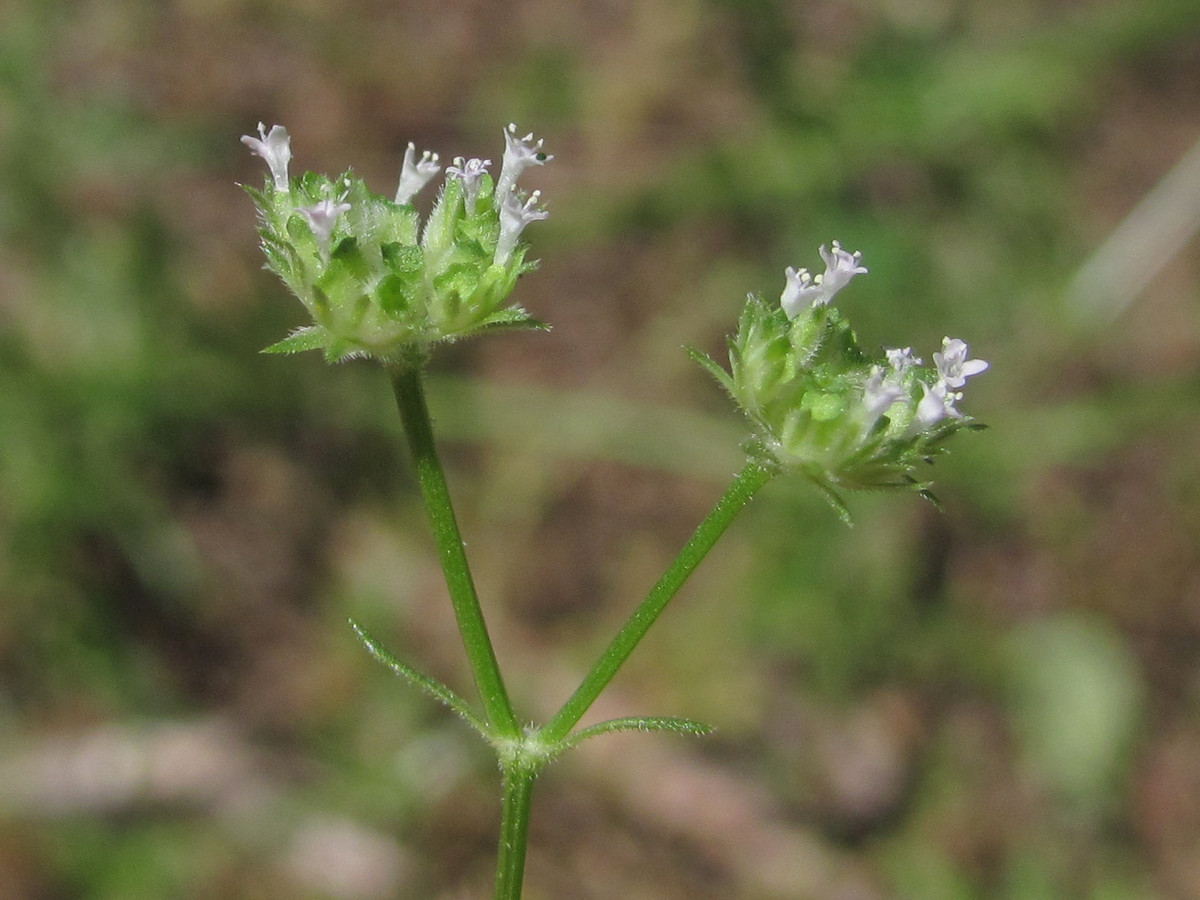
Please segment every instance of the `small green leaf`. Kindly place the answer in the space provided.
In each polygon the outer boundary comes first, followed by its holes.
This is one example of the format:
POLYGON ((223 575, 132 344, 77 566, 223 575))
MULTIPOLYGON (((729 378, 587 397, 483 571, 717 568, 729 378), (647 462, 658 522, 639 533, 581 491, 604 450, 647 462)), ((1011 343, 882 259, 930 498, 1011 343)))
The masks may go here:
POLYGON ((311 350, 322 349, 326 346, 329 336, 325 329, 318 326, 309 326, 295 330, 287 337, 280 341, 265 348, 260 352, 275 354, 291 354, 311 350))
POLYGON ((846 503, 832 485, 824 478, 808 473, 810 480, 833 509, 846 527, 853 527, 854 523, 851 513, 846 503))
POLYGON ((551 330, 551 326, 529 315, 523 310, 516 308, 506 308, 491 314, 480 322, 479 329, 496 330, 534 330, 547 331, 551 330))
POLYGON ((698 364, 710 375, 732 396, 734 388, 732 379, 729 374, 707 354, 692 347, 685 347, 685 351, 692 360, 698 364))
POLYGON ((374 658, 390 668, 399 675, 460 715, 469 725, 486 739, 491 741, 491 733, 485 722, 477 715, 466 701, 445 685, 400 661, 371 637, 354 621, 350 619, 350 624, 362 642, 374 658))
POLYGON ((628 717, 605 721, 574 732, 563 742, 563 749, 576 745, 587 739, 605 734, 622 731, 667 732, 683 735, 703 736, 710 733, 714 730, 712 726, 693 720, 671 717, 628 717))
POLYGON ((927 488, 917 488, 917 493, 923 498, 929 502, 940 512, 944 512, 945 508, 937 496, 932 491, 927 488))

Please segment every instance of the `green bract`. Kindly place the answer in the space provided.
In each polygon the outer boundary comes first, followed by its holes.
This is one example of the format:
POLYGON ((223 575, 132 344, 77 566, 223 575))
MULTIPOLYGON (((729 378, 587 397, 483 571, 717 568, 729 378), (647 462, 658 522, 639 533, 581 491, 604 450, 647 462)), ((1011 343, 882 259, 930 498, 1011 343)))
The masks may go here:
MULTIPOLYGON (((496 198, 483 159, 451 168, 430 215, 423 225, 413 205, 373 194, 361 179, 349 172, 335 179, 312 173, 288 181, 273 158, 258 148, 273 149, 266 135, 261 142, 249 137, 244 141, 271 164, 273 177, 260 189, 247 188, 258 208, 261 240, 269 269, 275 272, 307 308, 314 322, 267 349, 271 353, 321 349, 330 362, 361 356, 392 364, 418 363, 427 356, 430 346, 496 328, 542 328, 542 324, 508 301, 518 277, 536 266, 525 261, 526 247, 515 240, 526 223, 546 214, 526 202, 527 216, 515 222, 504 211, 522 200, 513 187, 511 197, 496 198)), ((428 153, 416 164, 410 146, 401 180, 401 194, 410 196, 439 170, 436 157, 428 153)), ((276 143, 286 146, 285 132, 276 143)))
MULTIPOLYGON (((728 372, 704 354, 692 355, 723 385, 755 426, 746 448, 751 456, 768 465, 802 473, 818 486, 844 516, 845 508, 838 493, 842 489, 914 489, 929 497, 929 484, 917 471, 943 450, 947 439, 962 428, 982 428, 955 408, 965 380, 988 366, 982 360, 966 360, 967 346, 962 341, 946 338, 942 352, 933 354, 935 366, 925 366, 907 350, 888 350, 884 358, 873 359, 862 350, 848 322, 837 308, 828 304, 835 290, 816 295, 823 279, 789 269, 789 288, 784 293, 784 301, 794 301, 799 280, 815 296, 811 305, 792 309, 749 296, 741 316, 737 333, 730 338, 730 368, 728 372)), ((833 254, 821 249, 829 265, 823 284, 829 285, 841 254, 844 274, 851 258, 835 242, 833 254)))

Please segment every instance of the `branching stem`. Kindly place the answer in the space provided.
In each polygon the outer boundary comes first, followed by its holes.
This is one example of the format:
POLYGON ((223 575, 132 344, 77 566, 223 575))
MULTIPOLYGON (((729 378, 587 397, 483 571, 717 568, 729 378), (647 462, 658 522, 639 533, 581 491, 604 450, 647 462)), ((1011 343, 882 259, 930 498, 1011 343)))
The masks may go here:
POLYGON ((546 745, 556 745, 566 739, 574 727, 600 695, 684 583, 747 503, 774 476, 772 470, 752 459, 739 473, 725 494, 699 526, 669 568, 626 622, 578 688, 553 718, 538 734, 546 745))

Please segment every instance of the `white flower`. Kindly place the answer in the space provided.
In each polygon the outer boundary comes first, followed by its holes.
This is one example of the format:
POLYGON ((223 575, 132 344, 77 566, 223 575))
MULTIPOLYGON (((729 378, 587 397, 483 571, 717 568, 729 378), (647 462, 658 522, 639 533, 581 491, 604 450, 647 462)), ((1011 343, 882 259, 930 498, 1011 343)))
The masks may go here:
POLYGON ((781 304, 788 318, 794 318, 806 306, 826 306, 838 292, 857 274, 864 274, 869 271, 861 265, 861 252, 849 253, 835 239, 831 250, 822 245, 819 251, 826 266, 825 273, 813 277, 806 268, 797 270, 791 267, 786 270, 787 283, 781 298, 781 304))
POLYGON ((344 202, 344 197, 335 200, 327 196, 312 207, 302 207, 298 210, 307 220, 323 255, 327 255, 334 227, 338 218, 344 213, 351 209, 351 204, 344 202))
POLYGON ((909 399, 906 390, 886 374, 883 366, 875 365, 871 369, 864 387, 862 406, 865 432, 871 432, 879 418, 883 415, 897 402, 909 399))
POLYGON ((785 270, 785 287, 780 299, 781 305, 789 319, 795 318, 802 310, 816 303, 816 298, 822 293, 819 281, 814 279, 807 269, 798 269, 789 266, 785 270))
POLYGON ((508 194, 514 190, 517 179, 524 170, 532 165, 541 165, 554 158, 542 151, 544 141, 540 139, 534 142, 532 132, 521 138, 517 137, 515 124, 510 123, 504 133, 506 145, 502 162, 501 174, 496 185, 493 201, 495 208, 501 209, 508 194))
POLYGON ((842 289, 855 275, 868 273, 868 269, 861 265, 862 254, 859 250, 852 254, 844 250, 838 241, 834 240, 829 251, 823 245, 819 251, 826 266, 826 271, 820 278, 821 287, 828 293, 822 302, 828 303, 836 293, 842 289))
POLYGON ((978 359, 967 359, 968 345, 960 339, 953 339, 946 337, 943 341, 943 351, 939 353, 935 352, 933 356, 940 378, 949 388, 960 388, 964 386, 968 377, 981 373, 990 365, 985 361, 978 359))
POLYGON ((962 398, 961 392, 950 391, 946 382, 940 379, 931 387, 921 381, 923 396, 917 407, 912 427, 915 430, 924 430, 946 417, 963 418, 962 414, 955 408, 954 403, 962 398))
POLYGON ((923 360, 914 356, 910 347, 885 350, 894 378, 901 379, 913 367, 921 364, 923 360))
POLYGON ((261 121, 258 125, 259 138, 247 135, 241 136, 241 141, 249 147, 251 151, 266 161, 272 174, 275 187, 279 190, 288 190, 288 165, 292 155, 290 147, 290 138, 285 128, 274 124, 268 134, 264 125, 261 121))
POLYGON ((424 151, 419 161, 415 159, 415 145, 410 142, 405 151, 398 188, 395 198, 396 204, 409 204, 413 198, 441 169, 438 155, 430 151, 424 151))
POLYGON ((465 207, 468 214, 473 214, 480 187, 481 180, 492 160, 473 158, 465 161, 463 157, 456 157, 452 166, 448 166, 446 170, 447 174, 455 176, 462 182, 465 196, 465 207))
POLYGON ((523 202, 514 190, 505 195, 499 210, 500 233, 494 257, 494 264, 503 266, 507 263, 522 231, 530 222, 546 218, 550 214, 546 210, 537 208, 537 204, 540 199, 540 191, 535 191, 523 202))

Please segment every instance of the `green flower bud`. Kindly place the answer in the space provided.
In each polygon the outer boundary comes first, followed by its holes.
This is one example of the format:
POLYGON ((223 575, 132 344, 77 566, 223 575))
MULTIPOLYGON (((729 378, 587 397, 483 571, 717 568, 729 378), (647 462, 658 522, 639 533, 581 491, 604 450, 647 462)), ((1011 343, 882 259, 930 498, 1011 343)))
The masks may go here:
MULTIPOLYGON (((412 143, 406 151, 395 201, 373 193, 361 179, 348 172, 334 180, 311 173, 289 180, 290 140, 285 129, 275 125, 269 133, 260 125, 260 138, 244 137, 243 142, 266 161, 272 174, 262 189, 247 188, 258 208, 261 241, 268 265, 309 310, 313 322, 269 348, 268 353, 321 349, 330 362, 361 356, 392 364, 420 364, 434 344, 497 328, 545 328, 508 299, 520 274, 533 269, 518 238, 525 225, 548 214, 536 208, 537 192, 526 202, 510 176, 504 197, 495 197, 486 159, 456 160, 424 225, 410 201, 441 170, 437 155, 427 151, 418 158, 412 143)), ((510 128, 505 133, 508 154, 519 142, 510 128)))
POLYGON ((693 356, 723 385, 750 420, 755 430, 746 445, 749 453, 764 464, 798 472, 810 479, 845 516, 840 490, 914 489, 929 497, 929 483, 917 477, 918 468, 941 452, 947 439, 960 428, 982 428, 955 408, 967 378, 988 368, 986 361, 967 359, 967 344, 946 337, 942 353, 934 353, 935 367, 924 367, 908 348, 889 350, 878 360, 865 354, 848 322, 830 300, 854 275, 866 273, 858 254, 848 254, 834 241, 832 251, 820 248, 827 265, 824 275, 812 276, 805 270, 788 269, 786 285, 778 305, 750 295, 740 318, 737 334, 730 338, 730 368, 728 372, 707 356, 693 352, 693 356))

